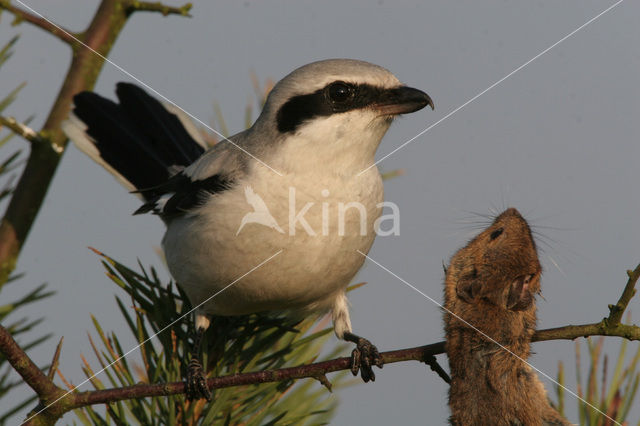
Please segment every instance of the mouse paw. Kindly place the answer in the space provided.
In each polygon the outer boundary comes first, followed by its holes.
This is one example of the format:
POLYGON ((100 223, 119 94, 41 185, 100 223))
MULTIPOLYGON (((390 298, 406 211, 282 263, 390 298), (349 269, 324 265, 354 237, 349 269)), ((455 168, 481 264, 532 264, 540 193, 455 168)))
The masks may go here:
POLYGON ((204 398, 211 402, 212 396, 211 391, 208 389, 207 382, 201 363, 197 357, 192 357, 187 368, 187 377, 185 383, 185 391, 187 400, 191 401, 204 398))
POLYGON ((353 349, 351 356, 351 371, 354 376, 357 376, 359 371, 364 382, 375 381, 375 374, 372 368, 374 365, 380 368, 383 368, 383 361, 377 349, 369 340, 362 338, 358 338, 356 343, 357 347, 353 349))

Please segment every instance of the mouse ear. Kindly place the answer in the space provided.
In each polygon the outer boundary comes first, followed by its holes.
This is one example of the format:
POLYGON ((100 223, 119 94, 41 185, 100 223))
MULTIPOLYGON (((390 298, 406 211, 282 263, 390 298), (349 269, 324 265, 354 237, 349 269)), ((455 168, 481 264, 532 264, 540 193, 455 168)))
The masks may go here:
POLYGON ((513 311, 519 311, 527 309, 533 303, 533 296, 530 290, 530 285, 532 276, 530 275, 520 277, 513 281, 509 287, 506 304, 506 308, 513 311))
POLYGON ((480 294, 482 287, 481 282, 477 279, 462 279, 457 282, 456 288, 456 293, 460 299, 467 303, 473 303, 480 294))

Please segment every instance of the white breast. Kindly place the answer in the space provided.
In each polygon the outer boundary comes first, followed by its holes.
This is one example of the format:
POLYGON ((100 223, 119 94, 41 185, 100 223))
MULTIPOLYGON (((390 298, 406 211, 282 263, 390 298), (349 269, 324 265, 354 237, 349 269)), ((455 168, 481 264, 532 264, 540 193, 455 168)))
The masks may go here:
POLYGON ((328 309, 337 295, 342 292, 365 260, 357 251, 368 252, 374 240, 374 221, 380 216, 381 210, 378 206, 383 197, 382 183, 377 169, 373 168, 359 177, 316 173, 312 169, 307 173, 290 173, 278 176, 264 166, 256 165, 251 180, 238 182, 238 186, 213 197, 196 215, 179 219, 171 223, 163 241, 170 271, 194 305, 202 302, 234 281, 239 280, 206 304, 204 310, 208 313, 219 315, 238 315, 267 310, 294 309, 328 309), (248 204, 245 190, 248 185, 260 197, 283 232, 260 223, 245 223, 240 232, 236 235, 245 214, 254 212, 254 208, 248 204), (240 279, 243 275, 276 253, 272 260, 240 279), (292 220, 307 206, 303 220, 292 220))
POLYGON ((383 190, 380 174, 375 166, 357 175, 372 163, 376 148, 390 124, 390 120, 378 117, 370 110, 358 110, 309 122, 270 150, 271 156, 262 159, 280 172, 280 176, 258 162, 252 162, 252 167, 234 188, 213 196, 197 213, 171 223, 163 240, 170 271, 195 305, 237 281, 203 306, 205 312, 220 315, 238 315, 267 310, 302 309, 326 310, 332 306, 365 261, 358 250, 366 254, 375 240, 374 223, 381 213, 383 190), (268 208, 268 214, 254 214, 261 204, 268 208), (248 274, 255 267, 274 255, 273 259, 248 274), (257 222, 247 221, 247 213, 257 222))

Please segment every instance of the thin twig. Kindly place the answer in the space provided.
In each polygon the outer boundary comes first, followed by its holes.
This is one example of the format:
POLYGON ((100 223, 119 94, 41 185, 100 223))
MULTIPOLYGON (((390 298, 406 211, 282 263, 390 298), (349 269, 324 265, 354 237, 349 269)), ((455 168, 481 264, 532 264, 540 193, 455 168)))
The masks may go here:
POLYGON ((332 384, 328 379, 325 374, 321 374, 321 375, 315 377, 319 382, 321 384, 330 392, 332 392, 332 384))
MULTIPOLYGON (((209 388, 218 388, 304 378, 315 378, 322 377, 327 373, 343 370, 350 368, 350 358, 344 357, 297 367, 233 375, 208 379, 209 388)), ((598 323, 579 325, 573 325, 537 331, 531 341, 540 341, 565 339, 572 340, 579 337, 595 335, 624 337, 630 340, 640 340, 640 327, 633 325, 627 325, 613 322, 609 319, 604 319, 598 323)), ((121 388, 93 391, 77 394, 76 403, 83 405, 118 401, 124 399, 177 394, 184 392, 184 383, 179 382, 154 385, 144 384, 121 388)), ((434 356, 445 352, 445 342, 439 342, 434 344, 418 347, 385 352, 381 356, 385 364, 413 360, 424 362, 428 360, 433 360, 434 356)), ((640 273, 640 264, 633 272, 629 271, 629 281, 617 305, 621 316, 635 291, 634 287, 640 273)), ((442 372, 437 367, 434 371, 444 378, 442 372)))
MULTIPOLYGON (((351 369, 351 357, 341 357, 336 359, 299 366, 273 370, 236 374, 208 379, 207 383, 211 389, 216 389, 237 386, 273 382, 304 378, 312 378, 317 379, 327 373, 351 369)), ((74 394, 75 399, 74 404, 80 406, 119 401, 124 399, 172 395, 184 393, 185 387, 184 382, 174 382, 162 384, 141 384, 119 388, 91 391, 74 394)), ((385 364, 411 360, 421 361, 428 356, 444 352, 444 342, 436 344, 413 348, 380 353, 385 364)))
MULTIPOLYGON (((343 357, 336 359, 295 367, 223 376, 208 379, 207 384, 213 389, 305 378, 318 379, 328 373, 350 369, 351 357, 343 357)), ((67 394, 64 398, 65 411, 89 405, 114 402, 128 399, 174 395, 184 393, 185 387, 183 381, 158 384, 140 384, 132 386, 67 394)), ((632 340, 640 340, 640 327, 631 325, 617 325, 608 330, 602 321, 601 323, 562 327, 538 331, 533 337, 533 341, 572 339, 583 336, 594 335, 619 336, 632 340)), ((412 360, 423 362, 431 357, 445 352, 445 341, 429 345, 380 353, 384 364, 388 364, 412 360)), ((53 391, 58 395, 62 391, 43 375, 21 350, 17 349, 33 365, 31 375, 40 373, 38 385, 32 386, 41 397, 53 391)), ((15 351, 17 345, 4 329, 4 335, 0 332, 0 352, 15 351), (15 347, 6 344, 7 336, 15 347)), ((25 378, 26 382, 31 384, 34 380, 25 378)))
MULTIPOLYGON (((130 15, 138 10, 154 10, 161 12, 173 13, 174 9, 162 9, 157 5, 150 7, 154 3, 125 0, 102 0, 89 26, 80 33, 74 34, 41 17, 12 5, 9 0, 0 0, 0 9, 5 9, 21 20, 27 21, 43 29, 68 43, 73 51, 72 61, 53 106, 38 134, 48 142, 41 144, 31 144, 31 151, 6 209, 4 216, 0 221, 0 285, 6 281, 16 265, 22 249, 35 220, 68 142, 67 138, 61 128, 61 124, 68 116, 73 96, 82 91, 92 89, 104 64, 104 59, 109 53, 130 15)), ((183 16, 188 10, 188 4, 175 10, 183 16)))
MULTIPOLYGON (((280 369, 230 375, 208 379, 207 384, 213 389, 305 378, 312 378, 317 379, 327 373, 350 369, 351 357, 343 357, 301 366, 280 369)), ((184 382, 173 382, 161 384, 142 384, 125 387, 91 391, 75 394, 73 405, 77 407, 88 405, 112 402, 134 398, 174 395, 184 393, 184 382)), ((566 339, 571 340, 581 336, 598 335, 624 337, 631 340, 640 340, 640 327, 631 325, 616 326, 611 330, 602 327, 602 323, 574 326, 569 326, 537 331, 532 340, 540 341, 566 339)), ((388 364, 413 360, 423 362, 431 357, 445 352, 445 341, 418 347, 390 351, 381 353, 384 364, 388 364)))
MULTIPOLYGON (((181 394, 185 392, 185 382, 178 382, 158 384, 141 384, 124 387, 83 392, 65 392, 54 384, 50 377, 45 376, 17 344, 6 329, 0 326, 0 352, 4 354, 13 367, 34 390, 43 402, 51 401, 55 403, 40 411, 47 422, 57 419, 69 410, 89 405, 115 402, 127 399, 181 394)), ((294 367, 216 377, 206 380, 210 389, 284 381, 305 378, 314 378, 330 389, 330 383, 326 377, 327 373, 350 369, 351 365, 351 357, 344 357, 331 360, 294 367)), ((616 323, 609 316, 598 323, 581 325, 573 325, 538 331, 534 334, 532 341, 567 339, 594 335, 623 337, 630 340, 640 340, 640 326, 616 323)), ((434 344, 418 347, 385 352, 380 354, 384 364, 413 360, 427 363, 446 381, 446 374, 435 361, 435 355, 445 352, 445 342, 439 342, 434 344)), ((634 287, 640 273, 640 264, 635 270, 628 272, 629 280, 617 305, 620 313, 624 311, 635 291, 634 287)), ((54 371, 59 355, 60 343, 54 359, 52 371, 54 371)), ((90 368, 85 362, 90 373, 90 368)))
POLYGON ((615 305, 609 305, 610 314, 607 320, 610 326, 620 324, 623 314, 635 292, 636 294, 635 286, 640 276, 640 264, 633 271, 629 270, 627 271, 628 281, 623 292, 618 301, 615 305))
POLYGON ((160 2, 134 1, 130 1, 129 8, 133 11, 147 11, 158 12, 166 16, 171 14, 175 14, 188 17, 192 16, 188 13, 192 7, 192 3, 187 3, 182 6, 178 7, 172 7, 165 5, 160 2))
POLYGON ((437 373, 447 384, 451 384, 451 378, 446 372, 439 364, 435 356, 434 355, 430 355, 425 357, 424 362, 430 366, 431 370, 437 373))
POLYGON ((619 325, 607 325, 606 319, 598 323, 579 325, 571 325, 537 331, 534 335, 532 341, 563 340, 573 340, 579 337, 598 336, 607 336, 622 337, 631 340, 640 340, 640 327, 633 325, 617 324, 619 325))
POLYGON ((24 21, 29 23, 44 30, 68 44, 73 46, 76 42, 70 32, 58 26, 54 25, 49 21, 24 9, 12 5, 9 0, 0 0, 0 9, 4 9, 13 14, 15 18, 13 24, 16 25, 24 21))
POLYGON ((0 116, 0 126, 4 126, 11 130, 14 133, 22 137, 26 140, 32 143, 37 143, 44 142, 44 139, 35 131, 26 125, 18 121, 12 117, 8 117, 0 116))
POLYGON ((46 395, 54 396, 63 393, 63 390, 57 387, 38 367, 21 348, 6 329, 0 325, 0 351, 11 365, 23 379, 39 396, 46 395))

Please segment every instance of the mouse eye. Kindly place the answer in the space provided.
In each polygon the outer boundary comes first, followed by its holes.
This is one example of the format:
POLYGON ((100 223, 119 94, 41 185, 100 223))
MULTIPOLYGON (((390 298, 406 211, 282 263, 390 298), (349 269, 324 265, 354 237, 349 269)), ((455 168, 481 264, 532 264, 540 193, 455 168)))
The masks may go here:
POLYGON ((346 83, 342 82, 335 82, 328 87, 328 96, 331 101, 335 103, 343 103, 350 99, 354 91, 352 86, 346 83))
POLYGON ((497 238, 502 234, 504 230, 503 228, 500 228, 494 231, 490 234, 490 240, 494 240, 497 238))

